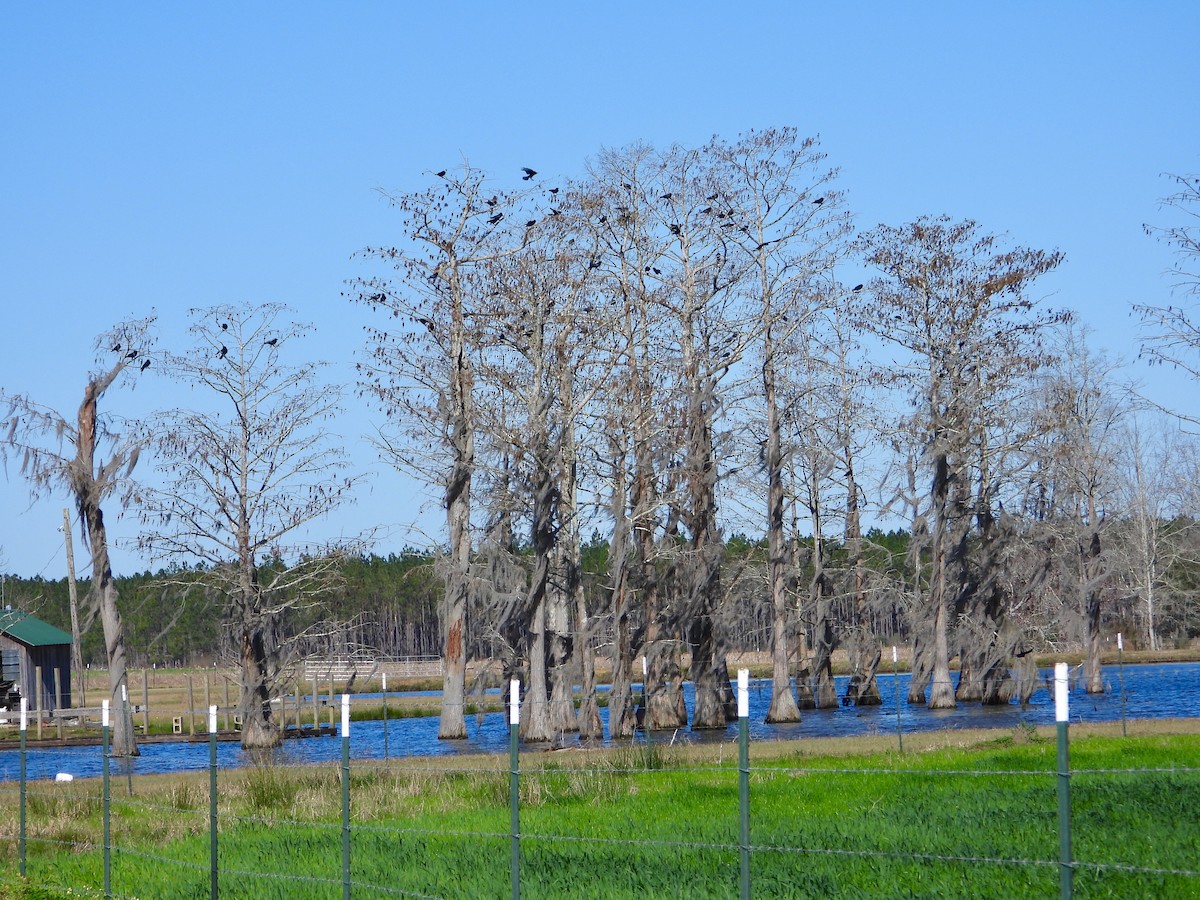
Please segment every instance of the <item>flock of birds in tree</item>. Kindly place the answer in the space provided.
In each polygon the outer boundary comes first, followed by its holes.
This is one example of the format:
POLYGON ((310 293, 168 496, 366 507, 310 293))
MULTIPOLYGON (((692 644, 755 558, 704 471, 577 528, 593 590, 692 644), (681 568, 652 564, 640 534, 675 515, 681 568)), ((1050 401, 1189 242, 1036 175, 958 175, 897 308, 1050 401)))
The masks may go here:
MULTIPOLYGON (((130 349, 124 356, 124 360, 131 364, 138 358, 140 352, 136 349, 130 349)), ((215 359, 225 359, 229 351, 226 345, 222 344, 215 354, 215 359)), ((151 366, 151 359, 144 357, 138 369, 143 372, 151 366)), ((264 346, 275 347, 279 341, 278 336, 263 341, 264 346)), ((118 342, 111 347, 111 352, 120 353, 123 348, 122 343, 118 342)), ((228 330, 230 323, 224 322, 219 326, 223 332, 228 330)))
MULTIPOLYGON (((724 219, 733 215, 732 211, 719 211, 711 204, 721 198, 718 192, 705 197, 709 205, 699 210, 699 214, 714 215, 724 219)), ((486 220, 490 226, 496 226, 506 217, 503 211, 494 211, 486 220)), ((537 171, 529 167, 521 167, 521 181, 530 181, 538 175, 537 171)), ((721 228, 737 228, 748 235, 750 229, 745 225, 730 221, 721 224, 721 228)), ((669 223, 668 228, 673 236, 681 236, 683 227, 678 223, 669 223)), ((756 245, 755 251, 760 251, 781 239, 762 241, 756 245)), ((499 202, 498 196, 494 195, 485 202, 490 209, 494 209, 499 202)), ((674 192, 667 192, 657 198, 668 203, 674 199, 674 192)), ((810 202, 813 206, 822 207, 827 197, 821 196, 810 202)), ((626 206, 618 206, 617 210, 623 218, 627 217, 630 208, 626 206)), ((589 269, 599 268, 601 264, 598 259, 592 259, 588 264, 589 269)), ((537 223, 538 219, 529 219, 524 224, 524 228, 533 228, 537 223)), ((559 187, 550 187, 547 193, 556 198, 560 191, 559 187)), ((437 178, 447 178, 448 169, 444 169, 434 173, 437 178)), ((559 209, 551 207, 549 213, 551 217, 562 215, 559 209)), ((629 183, 622 183, 626 191, 633 191, 633 185, 629 183)), ((598 220, 601 225, 607 223, 607 217, 602 215, 598 220)), ((864 285, 858 285, 854 290, 858 293, 864 285)))

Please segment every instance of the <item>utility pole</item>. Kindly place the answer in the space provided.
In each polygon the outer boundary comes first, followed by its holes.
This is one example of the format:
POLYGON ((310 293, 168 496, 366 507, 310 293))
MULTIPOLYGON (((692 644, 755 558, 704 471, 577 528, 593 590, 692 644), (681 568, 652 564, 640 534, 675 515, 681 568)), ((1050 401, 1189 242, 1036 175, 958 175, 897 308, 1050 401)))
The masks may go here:
POLYGON ((64 523, 63 529, 65 541, 72 636, 72 668, 77 673, 78 683, 78 707, 86 707, 86 681, 81 652, 81 638, 78 619, 78 602, 69 511, 65 507, 63 511, 64 523))

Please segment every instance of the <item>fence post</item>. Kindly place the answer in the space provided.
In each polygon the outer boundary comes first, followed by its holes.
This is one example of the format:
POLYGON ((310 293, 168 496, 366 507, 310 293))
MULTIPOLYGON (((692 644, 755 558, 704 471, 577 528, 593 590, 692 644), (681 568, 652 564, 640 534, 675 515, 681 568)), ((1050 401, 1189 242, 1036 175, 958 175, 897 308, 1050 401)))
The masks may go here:
POLYGON ((19 819, 19 873, 23 878, 26 874, 26 776, 27 772, 26 749, 28 709, 27 698, 22 696, 20 700, 20 789, 19 804, 20 808, 19 819))
POLYGON ((56 666, 53 671, 55 698, 55 706, 57 733, 57 738, 61 740, 63 737, 62 695, 61 684, 61 672, 60 668, 56 666))
POLYGON ((1055 668, 1055 707, 1057 734, 1057 784, 1060 855, 1060 897, 1064 900, 1071 900, 1073 889, 1073 866, 1072 862, 1069 751, 1068 745, 1069 703, 1068 664, 1059 662, 1055 668))
POLYGON ((187 685, 188 711, 187 709, 189 736, 194 737, 195 733, 194 701, 193 682, 192 675, 190 673, 186 675, 187 685))
POLYGON ((749 900, 751 893, 750 866, 750 821, 749 798, 749 746, 748 723, 749 710, 748 689, 748 669, 743 668, 738 670, 738 690, 737 701, 739 725, 739 801, 740 817, 739 834, 740 856, 740 895, 743 900, 749 900))
POLYGON ((109 737, 110 715, 110 701, 106 698, 102 702, 102 805, 103 839, 102 847, 103 863, 103 886, 106 900, 112 897, 111 885, 110 796, 110 748, 109 737))
POLYGON ((898 675, 898 652, 895 644, 892 648, 893 664, 893 673, 894 695, 896 710, 896 724, 898 740, 898 748, 900 753, 903 753, 903 740, 900 699, 898 675))
POLYGON ((383 729, 384 751, 385 760, 389 759, 389 739, 388 716, 388 702, 387 673, 383 671, 382 676, 383 710, 383 729))
POLYGON ((1124 681, 1123 650, 1123 636, 1121 632, 1117 634, 1119 673, 1120 707, 1121 715, 1122 733, 1123 737, 1127 737, 1126 722, 1126 697, 1124 681))
POLYGON ((343 693, 341 708, 342 740, 342 854, 343 898, 347 900, 351 897, 350 864, 351 857, 350 834, 350 764, 349 759, 350 731, 350 696, 343 693))
POLYGON ((147 670, 143 669, 143 676, 142 693, 143 703, 142 707, 143 719, 143 729, 144 735, 148 737, 150 733, 148 674, 147 670))
POLYGON ((42 718, 43 714, 42 697, 43 693, 42 678, 42 671, 41 666, 35 666, 35 715, 38 741, 42 740, 42 718))
POLYGON ((511 846, 510 882, 513 900, 520 900, 520 836, 519 813, 519 737, 520 682, 513 678, 510 683, 510 824, 511 846))
POLYGON ((209 812, 210 824, 210 897, 214 900, 218 897, 218 802, 217 779, 217 705, 209 705, 209 779, 210 807, 209 812))

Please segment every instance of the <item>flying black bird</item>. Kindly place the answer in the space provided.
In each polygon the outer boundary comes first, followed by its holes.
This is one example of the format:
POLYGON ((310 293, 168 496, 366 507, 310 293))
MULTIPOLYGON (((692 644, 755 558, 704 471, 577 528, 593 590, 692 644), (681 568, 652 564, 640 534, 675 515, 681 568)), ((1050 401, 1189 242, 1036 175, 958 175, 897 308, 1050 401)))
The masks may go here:
POLYGON ((151 359, 146 359, 141 363, 140 370, 145 371, 151 364, 151 359))
POLYGON ((858 293, 862 291, 865 285, 861 283, 853 287, 852 290, 853 293, 858 293))
POLYGON ((224 345, 222 345, 216 356, 217 359, 224 359, 228 352, 228 348, 224 345))
POLYGON ((446 170, 442 170, 434 174, 438 177, 444 178, 446 176, 447 172, 446 170))
POLYGON ((825 201, 825 197, 820 197, 813 201, 813 205, 817 205, 818 206, 822 205, 825 201))
POLYGON ((130 351, 125 355, 125 359, 131 360, 137 357, 138 352, 136 349, 130 351))
POLYGON ((494 225, 498 223, 503 219, 504 215, 501 211, 491 216, 487 220, 489 224, 494 225))
POLYGON ((273 338, 265 341, 264 340, 264 344, 268 346, 275 346, 278 342, 279 338, 273 338))
POLYGON ((522 177, 522 180, 528 181, 534 178, 538 173, 531 168, 527 167, 522 167, 522 171, 525 173, 522 177))
POLYGON ((122 347, 121 343, 117 343, 111 348, 111 352, 119 352, 122 347))

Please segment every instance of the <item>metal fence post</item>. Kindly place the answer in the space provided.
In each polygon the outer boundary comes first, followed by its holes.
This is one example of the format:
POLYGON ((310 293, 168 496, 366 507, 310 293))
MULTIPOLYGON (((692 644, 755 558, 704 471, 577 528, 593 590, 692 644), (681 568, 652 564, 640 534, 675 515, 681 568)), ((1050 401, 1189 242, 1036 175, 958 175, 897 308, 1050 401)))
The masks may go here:
POLYGON ((382 676, 383 710, 383 732, 384 750, 385 762, 389 757, 389 738, 388 715, 388 702, 387 673, 383 671, 382 676))
POLYGON ((218 897, 219 878, 218 857, 218 802, 217 779, 217 705, 209 705, 209 760, 210 776, 209 780, 210 806, 209 814, 210 824, 210 897, 214 900, 218 897))
POLYGON ((1123 650, 1123 634, 1118 632, 1117 636, 1118 652, 1119 674, 1120 706, 1121 715, 1122 733, 1123 737, 1127 737, 1126 716, 1126 697, 1124 679, 1123 650))
POLYGON ((342 696, 341 710, 342 742, 342 860, 343 898, 347 900, 351 897, 351 884, 350 807, 350 697, 345 692, 342 696))
POLYGON ((892 648, 893 664, 893 673, 894 695, 896 710, 896 724, 898 740, 898 751, 903 754, 903 740, 898 672, 898 652, 895 644, 892 648))
POLYGON ((1060 897, 1064 900, 1070 900, 1073 892, 1073 866, 1072 862, 1069 751, 1068 745, 1069 703, 1068 664, 1060 663, 1055 666, 1055 709, 1057 733, 1057 785, 1060 856, 1060 897))
POLYGON ((510 821, 511 851, 510 875, 512 900, 520 900, 520 835, 519 812, 519 736, 520 683, 516 678, 510 681, 510 821))
POLYGON ((20 700, 20 756, 19 833, 19 873, 23 878, 26 874, 26 787, 27 765, 26 752, 28 708, 26 697, 22 696, 20 700))
POLYGON ((110 716, 110 701, 106 698, 102 703, 102 805, 103 839, 102 849, 103 861, 103 879, 104 895, 107 900, 112 897, 111 882, 110 775, 110 743, 109 738, 110 716))
POLYGON ((739 803, 740 895, 743 900, 749 900, 751 893, 750 864, 750 821, 749 798, 749 742, 748 723, 749 711, 748 688, 748 669, 743 668, 738 670, 738 693, 737 697, 739 728, 739 803))

